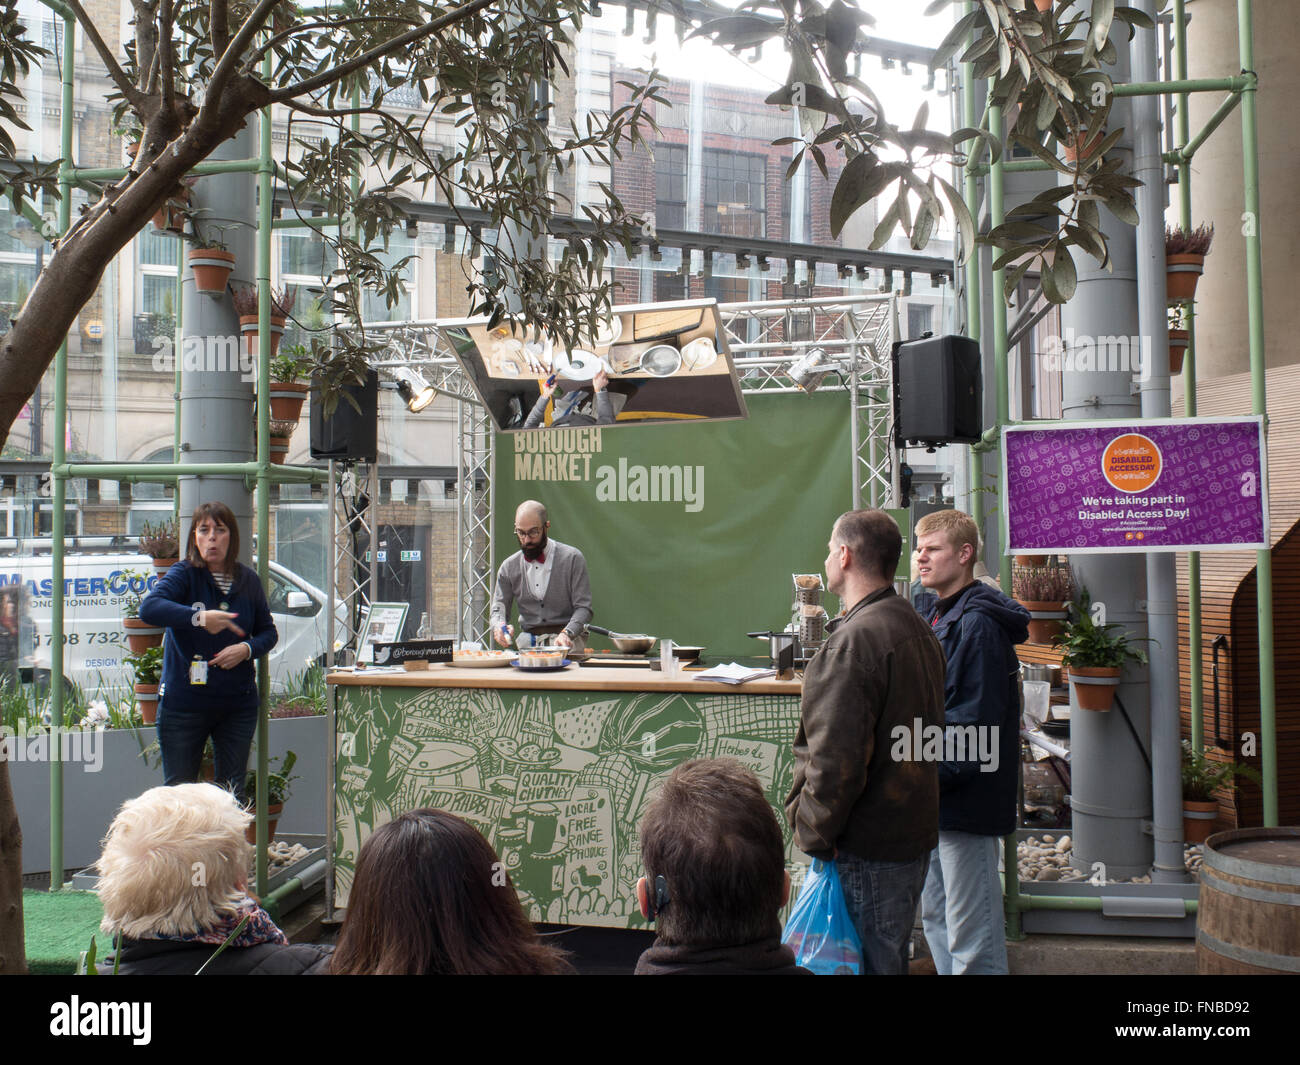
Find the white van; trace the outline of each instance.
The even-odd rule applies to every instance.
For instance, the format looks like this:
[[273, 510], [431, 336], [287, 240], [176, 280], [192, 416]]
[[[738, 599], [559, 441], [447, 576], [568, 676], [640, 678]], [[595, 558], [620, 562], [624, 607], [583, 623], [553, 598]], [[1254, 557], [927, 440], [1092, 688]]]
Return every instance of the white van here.
[[[127, 651], [122, 624], [122, 606], [131, 594], [142, 595], [160, 580], [147, 555], [115, 553], [68, 553], [64, 560], [64, 677], [91, 695], [100, 687], [125, 688], [132, 683], [131, 669], [120, 660]], [[327, 598], [324, 592], [272, 560], [269, 567], [269, 604], [280, 639], [269, 656], [272, 689], [283, 689], [311, 664], [323, 660], [327, 637]], [[51, 665], [52, 559], [48, 551], [49, 541], [22, 541], [22, 554], [5, 554], [0, 540], [0, 595], [9, 587], [20, 586], [19, 668], [28, 680], [32, 670], [48, 672]], [[345, 608], [337, 607], [336, 634], [345, 631]]]

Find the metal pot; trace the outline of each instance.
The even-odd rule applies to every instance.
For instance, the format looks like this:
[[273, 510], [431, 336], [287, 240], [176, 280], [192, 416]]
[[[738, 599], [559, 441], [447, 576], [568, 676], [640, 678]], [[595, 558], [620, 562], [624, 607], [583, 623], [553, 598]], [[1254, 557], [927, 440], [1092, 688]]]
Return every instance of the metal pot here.
[[647, 652], [656, 641], [658, 637], [641, 634], [631, 634], [617, 633], [602, 627], [594, 625], [587, 625], [588, 630], [605, 636], [611, 640], [620, 652], [637, 654]]

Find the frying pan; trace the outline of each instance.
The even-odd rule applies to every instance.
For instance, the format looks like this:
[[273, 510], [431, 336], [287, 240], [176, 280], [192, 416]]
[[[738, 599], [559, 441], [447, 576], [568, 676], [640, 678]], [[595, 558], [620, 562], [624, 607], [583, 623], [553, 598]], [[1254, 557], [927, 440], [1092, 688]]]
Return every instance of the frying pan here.
[[611, 640], [620, 652], [629, 653], [645, 653], [655, 642], [658, 637], [641, 634], [631, 634], [617, 633], [602, 627], [589, 624], [586, 629], [605, 636]]

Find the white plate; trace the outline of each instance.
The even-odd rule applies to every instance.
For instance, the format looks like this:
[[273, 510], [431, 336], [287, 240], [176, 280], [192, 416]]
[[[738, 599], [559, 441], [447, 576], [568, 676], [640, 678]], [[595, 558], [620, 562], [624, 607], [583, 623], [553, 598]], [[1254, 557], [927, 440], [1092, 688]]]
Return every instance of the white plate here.
[[684, 346], [681, 352], [683, 364], [690, 370], [699, 370], [708, 368], [716, 362], [718, 354], [712, 340], [707, 337], [699, 337]]
[[608, 347], [618, 342], [622, 334], [622, 320], [620, 316], [615, 315], [608, 321], [601, 324], [594, 337], [594, 347]]
[[451, 665], [457, 668], [495, 668], [507, 666], [515, 660], [515, 654], [504, 652], [498, 655], [465, 657], [455, 653]]
[[593, 353], [579, 349], [573, 349], [570, 353], [558, 349], [554, 355], [554, 367], [557, 374], [562, 379], [573, 382], [589, 382], [604, 365], [603, 360]]

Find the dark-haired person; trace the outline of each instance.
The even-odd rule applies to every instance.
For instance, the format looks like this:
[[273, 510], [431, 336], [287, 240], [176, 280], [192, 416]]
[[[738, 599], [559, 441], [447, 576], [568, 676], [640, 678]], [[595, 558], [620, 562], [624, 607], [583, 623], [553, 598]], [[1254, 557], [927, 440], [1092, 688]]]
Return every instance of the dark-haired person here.
[[895, 521], [882, 510], [858, 510], [841, 515], [832, 529], [825, 565], [828, 589], [839, 597], [846, 612], [828, 625], [828, 641], [807, 666], [803, 682], [800, 726], [794, 743], [795, 773], [786, 811], [798, 848], [815, 858], [836, 859], [846, 900], [861, 938], [865, 974], [906, 974], [907, 948], [932, 848], [938, 843], [939, 777], [935, 762], [894, 757], [897, 729], [942, 728], [944, 720], [944, 657], [938, 639], [907, 601], [895, 593], [892, 580], [901, 552], [901, 534]]
[[677, 767], [654, 796], [639, 828], [644, 875], [636, 886], [642, 914], [656, 923], [657, 941], [639, 958], [635, 975], [811, 975], [796, 964], [791, 949], [782, 944], [779, 912], [789, 898], [790, 881], [784, 866], [784, 850], [780, 826], [755, 774], [733, 759], [692, 760]]
[[166, 785], [197, 781], [205, 742], [211, 736], [214, 753], [214, 782], [241, 795], [257, 717], [258, 699], [254, 661], [274, 648], [278, 638], [264, 590], [254, 571], [238, 562], [239, 532], [234, 514], [223, 502], [200, 503], [192, 516], [184, 559], [172, 566], [140, 605], [141, 620], [167, 628], [157, 727]]
[[362, 845], [330, 971], [337, 975], [548, 975], [572, 972], [562, 951], [544, 942], [533, 928], [499, 859], [486, 839], [466, 821], [441, 810], [419, 809], [402, 814], [374, 831]]

